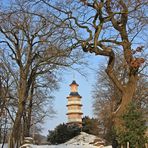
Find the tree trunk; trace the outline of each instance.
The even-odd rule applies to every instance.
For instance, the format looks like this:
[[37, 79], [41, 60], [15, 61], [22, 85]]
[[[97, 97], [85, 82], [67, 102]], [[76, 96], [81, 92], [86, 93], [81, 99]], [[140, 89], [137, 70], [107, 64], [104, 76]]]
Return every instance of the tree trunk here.
[[23, 107], [20, 111], [20, 108], [17, 112], [16, 116], [12, 130], [11, 135], [10, 133], [9, 144], [9, 148], [15, 148], [17, 143], [18, 143], [18, 142], [20, 138], [20, 134], [21, 130], [20, 132], [21, 124], [21, 119], [23, 112]]
[[30, 137], [30, 133], [31, 123], [31, 114], [29, 114], [25, 116], [24, 119], [24, 124], [23, 122], [24, 126], [24, 137]]
[[25, 137], [30, 137], [31, 122], [32, 114], [33, 100], [34, 87], [35, 81], [34, 83], [34, 78], [31, 86], [30, 96], [28, 98], [29, 103], [27, 111], [26, 112], [25, 121], [24, 125], [25, 123]]
[[[29, 107], [28, 115], [27, 122], [26, 124], [28, 125], [26, 125], [27, 129], [26, 135], [24, 136], [30, 136], [31, 120], [32, 110], [32, 105], [30, 106]], [[32, 101], [31, 100], [31, 102], [32, 102]]]
[[137, 81], [136, 78], [134, 79], [128, 83], [124, 89], [124, 92], [122, 94], [122, 100], [120, 105], [114, 114], [115, 116], [115, 120], [114, 118], [115, 125], [117, 128], [121, 128], [123, 124], [121, 117], [124, 113], [125, 112], [127, 107], [132, 100], [134, 96], [136, 89], [137, 85]]
[[20, 143], [21, 136], [21, 132], [22, 120], [21, 122], [23, 114], [23, 113], [25, 109], [27, 94], [26, 89], [27, 91], [26, 86], [27, 86], [26, 84], [26, 80], [24, 76], [24, 74], [21, 78], [20, 83], [19, 89], [20, 88], [19, 90], [18, 88], [18, 97], [19, 95], [18, 99], [19, 97], [18, 102], [18, 108], [14, 122], [12, 130], [10, 135], [9, 142], [9, 148], [12, 148], [19, 147]]

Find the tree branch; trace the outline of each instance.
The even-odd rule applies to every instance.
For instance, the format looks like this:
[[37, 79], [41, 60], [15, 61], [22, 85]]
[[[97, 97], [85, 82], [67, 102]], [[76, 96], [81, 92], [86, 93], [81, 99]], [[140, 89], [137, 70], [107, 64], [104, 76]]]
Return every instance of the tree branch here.
[[117, 77], [116, 76], [116, 75], [114, 71], [114, 67], [115, 57], [113, 50], [109, 47], [106, 47], [106, 46], [100, 43], [98, 44], [101, 49], [100, 49], [97, 47], [95, 48], [90, 45], [89, 45], [86, 47], [81, 47], [86, 49], [83, 50], [88, 51], [91, 53], [95, 53], [97, 55], [101, 55], [109, 57], [108, 65], [106, 71], [106, 72], [110, 78], [121, 92], [123, 92], [124, 89], [122, 85], [120, 79], [119, 81]]

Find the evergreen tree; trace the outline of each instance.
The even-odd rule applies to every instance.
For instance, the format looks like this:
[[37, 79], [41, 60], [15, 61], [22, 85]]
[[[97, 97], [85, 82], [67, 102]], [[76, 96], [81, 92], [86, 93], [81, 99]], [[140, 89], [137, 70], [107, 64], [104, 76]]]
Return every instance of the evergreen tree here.
[[77, 125], [76, 124], [68, 125], [64, 123], [63, 124], [59, 124], [54, 130], [50, 130], [48, 135], [47, 137], [47, 141], [48, 141], [52, 144], [58, 144], [65, 143], [67, 141], [80, 134], [81, 130], [84, 132], [88, 133], [89, 134], [98, 135], [99, 133], [99, 123], [97, 119], [91, 118], [90, 118], [86, 116], [82, 120], [82, 129]]
[[47, 139], [51, 144], [60, 144], [65, 142], [76, 136], [80, 134], [80, 127], [74, 124], [72, 125], [68, 125], [64, 123], [59, 125], [52, 131], [49, 131], [49, 133]]
[[127, 109], [127, 110], [122, 117], [124, 123], [124, 128], [122, 130], [118, 131], [118, 139], [120, 144], [125, 145], [128, 141], [130, 145], [130, 148], [145, 148], [145, 144], [147, 140], [146, 136], [145, 138], [145, 133], [147, 128], [146, 125], [146, 121], [144, 119], [142, 110], [138, 107], [137, 103], [135, 103], [131, 102]]

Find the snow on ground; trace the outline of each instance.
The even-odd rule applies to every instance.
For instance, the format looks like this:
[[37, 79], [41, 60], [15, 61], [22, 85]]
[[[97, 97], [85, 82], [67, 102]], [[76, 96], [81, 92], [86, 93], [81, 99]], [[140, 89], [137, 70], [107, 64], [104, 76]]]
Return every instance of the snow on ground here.
[[37, 145], [39, 146], [35, 145], [29, 145], [27, 146], [26, 144], [26, 148], [113, 148], [110, 146], [104, 146], [106, 147], [102, 146], [98, 147], [99, 146], [94, 146], [87, 144], [89, 145], [76, 145], [68, 144], [70, 145], [62, 144], [60, 145], [49, 145], [51, 146], [47, 145], [39, 145], [41, 146]]
[[41, 145], [43, 146], [39, 145], [41, 146], [33, 145], [27, 145], [29, 146], [25, 148], [113, 148], [110, 146], [95, 146], [93, 145], [95, 140], [97, 140], [97, 142], [104, 143], [103, 139], [99, 138], [96, 136], [88, 134], [84, 132], [81, 132], [81, 134], [73, 138], [67, 142], [63, 144], [57, 145]]
[[97, 139], [102, 143], [104, 143], [103, 139], [97, 137], [93, 135], [88, 134], [84, 132], [81, 132], [81, 134], [73, 138], [64, 144], [66, 144], [81, 145], [87, 145], [91, 143], [92, 143]]
[[[62, 144], [60, 145], [26, 145], [26, 148], [112, 148], [112, 146], [106, 146], [104, 147], [105, 146], [101, 147], [103, 146], [98, 147], [89, 145], [76, 145], [68, 144], [70, 145]], [[5, 147], [3, 148], [8, 148], [5, 144]], [[0, 148], [1, 148], [1, 144], [0, 143]]]
[[[93, 142], [97, 140], [97, 142], [102, 143], [104, 143], [103, 139], [97, 137], [93, 135], [88, 134], [83, 132], [81, 132], [81, 134], [73, 138], [67, 142], [63, 144], [57, 145], [34, 145], [26, 144], [21, 147], [22, 148], [112, 148], [112, 146], [96, 146], [92, 145], [95, 143]], [[4, 148], [8, 148], [6, 144]], [[0, 147], [1, 148], [1, 144]]]

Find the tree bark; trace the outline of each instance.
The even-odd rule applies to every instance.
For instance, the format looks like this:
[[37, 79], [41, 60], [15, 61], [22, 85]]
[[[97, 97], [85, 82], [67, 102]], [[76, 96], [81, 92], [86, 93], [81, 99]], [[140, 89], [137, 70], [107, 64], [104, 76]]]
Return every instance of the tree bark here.
[[18, 142], [20, 137], [19, 138], [20, 134], [21, 120], [23, 112], [23, 107], [22, 109], [20, 108], [17, 112], [16, 116], [12, 130], [9, 140], [9, 148], [14, 148]]
[[122, 95], [122, 99], [121, 103], [117, 109], [114, 113], [114, 117], [115, 117], [114, 121], [115, 125], [117, 128], [121, 128], [123, 124], [122, 121], [121, 116], [122, 118], [122, 116], [126, 110], [127, 107], [132, 100], [136, 90], [137, 84], [137, 78], [136, 76], [132, 76], [129, 82], [124, 89]]
[[26, 137], [30, 137], [31, 122], [32, 118], [32, 114], [33, 100], [34, 87], [35, 83], [34, 80], [35, 82], [35, 78], [33, 77], [32, 81], [33, 81], [31, 86], [30, 97], [29, 95], [28, 100], [29, 104], [26, 111], [26, 116], [24, 117], [25, 119], [24, 125], [25, 123], [24, 129], [25, 127], [24, 132], [24, 136]]
[[15, 118], [14, 122], [10, 136], [9, 141], [9, 148], [19, 147], [20, 143], [21, 143], [20, 138], [21, 140], [21, 133], [22, 119], [23, 113], [25, 109], [26, 99], [28, 95], [26, 89], [27, 91], [27, 86], [25, 74], [22, 71], [21, 75], [22, 74], [20, 77], [19, 88], [21, 89], [18, 89], [18, 109], [16, 114], [16, 118]]

